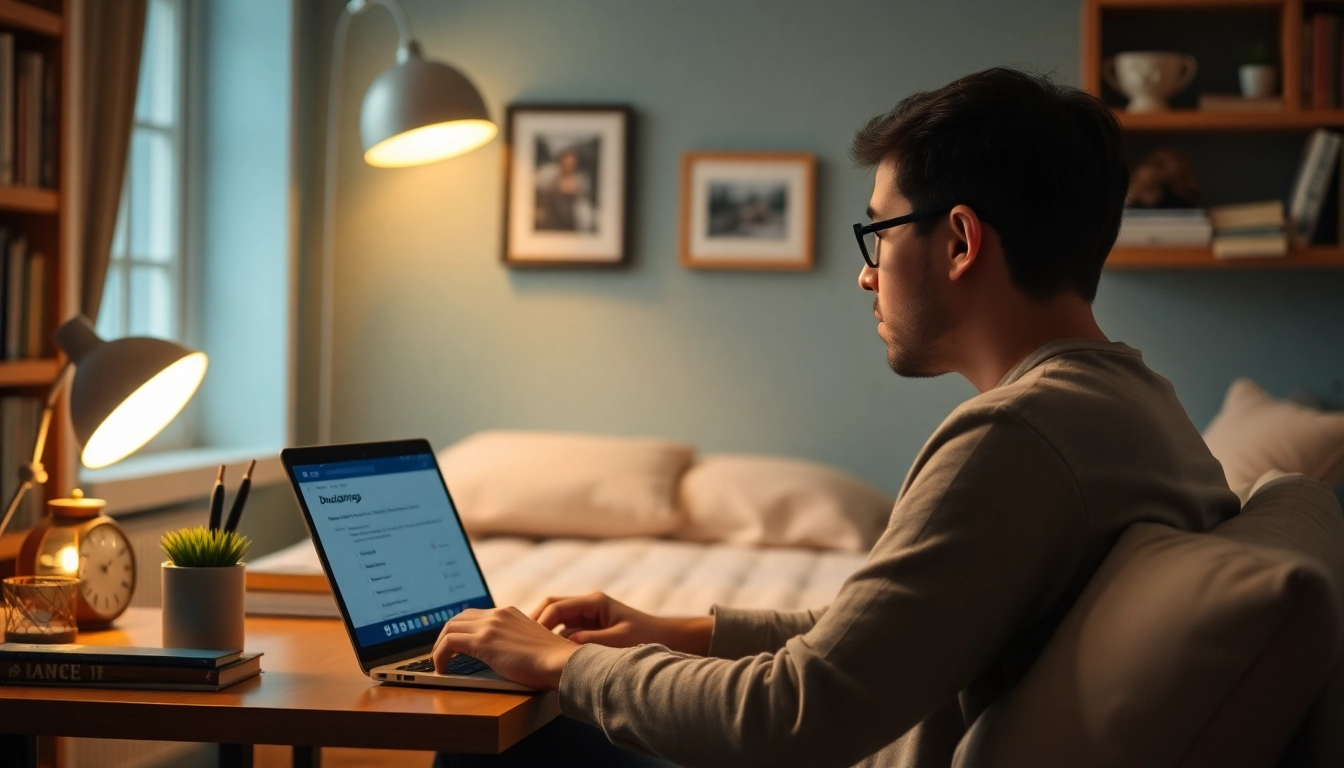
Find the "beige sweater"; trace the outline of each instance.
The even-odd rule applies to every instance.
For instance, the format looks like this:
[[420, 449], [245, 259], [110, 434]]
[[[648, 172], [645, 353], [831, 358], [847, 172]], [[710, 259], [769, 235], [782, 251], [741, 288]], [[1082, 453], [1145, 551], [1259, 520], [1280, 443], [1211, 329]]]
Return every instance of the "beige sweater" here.
[[1135, 521], [1157, 521], [1184, 529], [1205, 530], [1238, 512], [1238, 501], [1167, 381], [1147, 368], [1138, 352], [1122, 344], [1065, 341], [1044, 346], [1008, 374], [998, 387], [957, 407], [925, 445], [901, 489], [889, 525], [862, 568], [848, 580], [827, 610], [785, 613], [716, 608], [710, 659], [679, 653], [652, 644], [623, 650], [587, 644], [574, 653], [563, 672], [560, 690], [562, 712], [602, 728], [612, 741], [691, 766], [845, 766], [857, 763], [946, 768], [964, 731], [987, 706], [1021, 676], [1123, 529]]

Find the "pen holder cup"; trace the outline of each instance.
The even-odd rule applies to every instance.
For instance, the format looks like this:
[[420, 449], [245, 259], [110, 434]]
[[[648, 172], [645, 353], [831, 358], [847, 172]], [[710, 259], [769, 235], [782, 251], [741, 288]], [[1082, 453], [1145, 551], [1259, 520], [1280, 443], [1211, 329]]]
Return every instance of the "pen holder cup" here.
[[3, 599], [0, 604], [4, 611], [4, 637], [7, 642], [26, 643], [75, 643], [77, 630], [76, 617], [77, 598], [80, 582], [78, 578], [61, 576], [17, 576], [3, 579]]
[[244, 622], [245, 564], [219, 567], [179, 567], [165, 561], [162, 566], [162, 643], [165, 648], [191, 648], [236, 651], [244, 650]]

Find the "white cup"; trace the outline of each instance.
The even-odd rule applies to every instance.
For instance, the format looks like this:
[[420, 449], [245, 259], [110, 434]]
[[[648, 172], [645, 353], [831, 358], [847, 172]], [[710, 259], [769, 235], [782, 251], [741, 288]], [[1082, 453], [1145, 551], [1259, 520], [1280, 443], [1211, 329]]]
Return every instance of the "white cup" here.
[[1197, 70], [1197, 62], [1192, 56], [1173, 52], [1151, 51], [1123, 52], [1103, 61], [1103, 75], [1112, 88], [1131, 99], [1125, 110], [1132, 112], [1152, 112], [1168, 110], [1167, 99], [1189, 85]]

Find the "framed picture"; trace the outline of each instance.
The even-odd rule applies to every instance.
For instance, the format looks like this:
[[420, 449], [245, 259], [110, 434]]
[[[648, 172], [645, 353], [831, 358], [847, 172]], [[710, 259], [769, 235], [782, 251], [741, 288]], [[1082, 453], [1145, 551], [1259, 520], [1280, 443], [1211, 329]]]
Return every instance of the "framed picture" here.
[[504, 261], [511, 266], [617, 266], [626, 263], [628, 255], [630, 169], [632, 156], [630, 135], [631, 109], [623, 105], [519, 105], [507, 108]]
[[815, 155], [808, 153], [688, 152], [682, 158], [681, 263], [688, 268], [744, 270], [807, 270], [813, 267]]

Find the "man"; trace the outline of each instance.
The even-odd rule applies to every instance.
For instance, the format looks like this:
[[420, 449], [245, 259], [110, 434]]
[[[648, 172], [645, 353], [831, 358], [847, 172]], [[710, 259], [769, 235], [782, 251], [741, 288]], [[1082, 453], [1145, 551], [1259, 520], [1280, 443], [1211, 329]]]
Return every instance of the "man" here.
[[597, 726], [615, 744], [691, 765], [851, 765], [948, 766], [958, 742], [978, 715], [1023, 674], [1123, 529], [1135, 521], [1156, 521], [1192, 530], [1206, 530], [1237, 512], [1237, 500], [1167, 381], [1148, 369], [1137, 351], [1106, 339], [1090, 311], [1104, 262], [1117, 234], [1127, 183], [1119, 126], [1110, 111], [1090, 94], [998, 67], [910, 97], [863, 127], [852, 144], [854, 159], [877, 170], [867, 226], [856, 226], [866, 263], [858, 284], [875, 295], [874, 311], [892, 370], [903, 377], [960, 373], [982, 393], [955, 409], [930, 439], [910, 470], [885, 532], [862, 567], [825, 611], [777, 612], [716, 608], [711, 617], [672, 619], [644, 615], [601, 595], [547, 600], [530, 618], [513, 609], [464, 612], [445, 626], [434, 655], [440, 664], [458, 651], [478, 656], [508, 678], [559, 692], [564, 715]]

